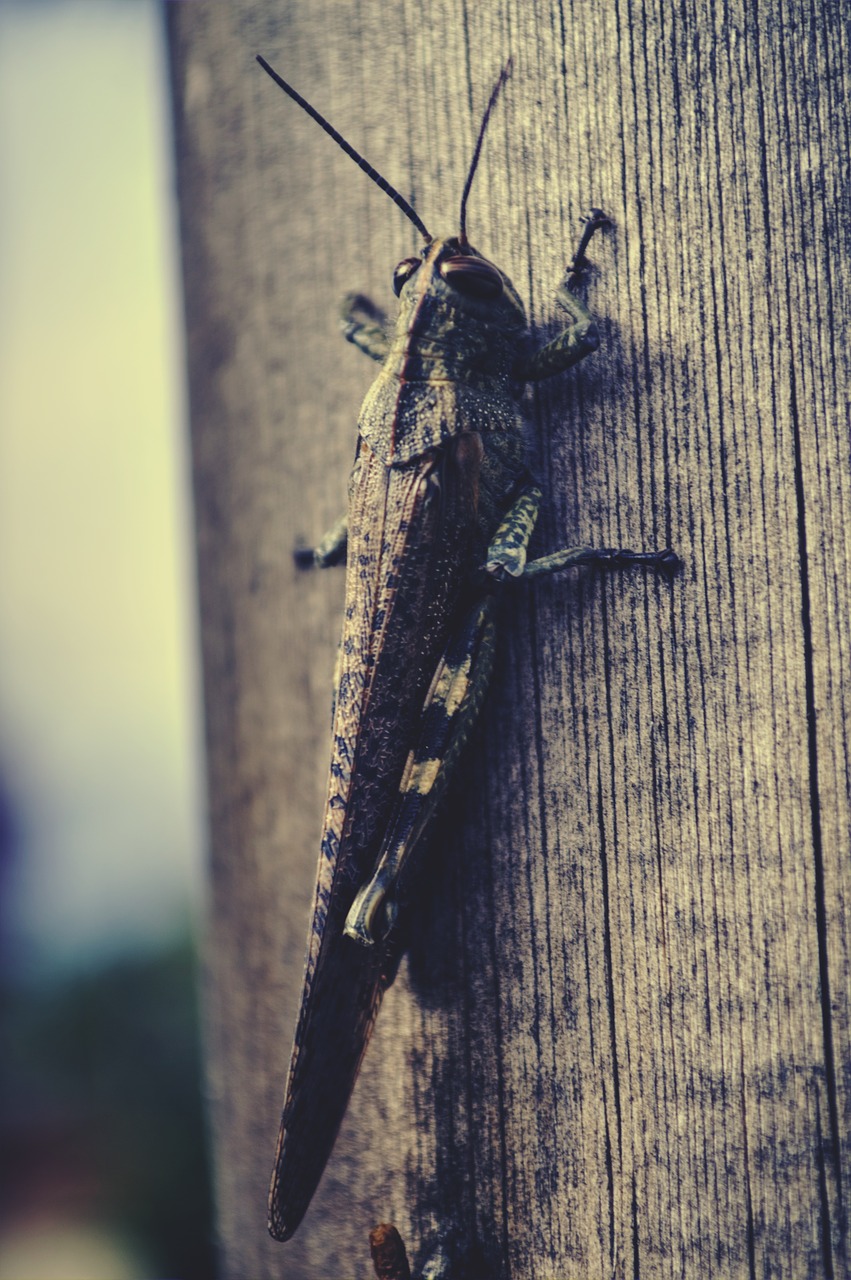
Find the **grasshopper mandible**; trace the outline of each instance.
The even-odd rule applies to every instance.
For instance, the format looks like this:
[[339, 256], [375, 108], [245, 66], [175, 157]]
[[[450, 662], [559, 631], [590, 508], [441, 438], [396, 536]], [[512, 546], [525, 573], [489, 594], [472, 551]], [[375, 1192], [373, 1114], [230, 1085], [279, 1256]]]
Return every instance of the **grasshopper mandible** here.
[[339, 1129], [383, 993], [392, 982], [405, 944], [399, 913], [416, 854], [483, 700], [494, 657], [496, 591], [500, 585], [578, 565], [645, 565], [671, 574], [679, 564], [672, 550], [650, 553], [573, 547], [528, 562], [527, 549], [542, 497], [524, 462], [523, 429], [511, 385], [559, 374], [598, 348], [598, 334], [588, 310], [566, 287], [581, 269], [589, 239], [608, 219], [594, 209], [558, 297], [571, 322], [560, 335], [536, 351], [531, 343], [523, 304], [507, 276], [469, 244], [465, 210], [490, 114], [512, 64], [500, 74], [485, 111], [462, 196], [459, 234], [434, 239], [412, 206], [259, 56], [261, 66], [401, 208], [426, 241], [419, 253], [398, 263], [393, 280], [400, 307], [394, 330], [373, 303], [358, 294], [348, 298], [342, 319], [346, 338], [383, 366], [361, 409], [347, 514], [312, 552], [297, 552], [298, 563], [320, 567], [347, 562], [345, 614], [335, 682], [330, 780], [301, 1008], [296, 1029], [269, 1203], [269, 1232], [283, 1242], [295, 1232], [316, 1189]]

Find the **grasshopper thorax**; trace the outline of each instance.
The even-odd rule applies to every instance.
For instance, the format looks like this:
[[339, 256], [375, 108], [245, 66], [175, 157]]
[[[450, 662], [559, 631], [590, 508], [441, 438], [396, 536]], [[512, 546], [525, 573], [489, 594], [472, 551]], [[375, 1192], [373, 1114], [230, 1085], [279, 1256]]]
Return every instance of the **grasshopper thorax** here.
[[513, 434], [519, 430], [511, 383], [526, 328], [524, 308], [509, 278], [468, 243], [454, 236], [432, 241], [416, 258], [405, 259], [396, 269], [399, 297], [399, 315], [383, 368], [365, 397], [359, 421], [360, 437], [387, 466], [403, 466], [463, 434]]

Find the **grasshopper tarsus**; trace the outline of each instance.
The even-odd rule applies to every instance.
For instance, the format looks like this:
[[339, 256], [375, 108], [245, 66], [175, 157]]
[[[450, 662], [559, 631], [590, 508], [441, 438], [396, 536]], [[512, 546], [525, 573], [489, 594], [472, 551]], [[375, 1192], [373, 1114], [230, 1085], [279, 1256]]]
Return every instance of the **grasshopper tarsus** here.
[[323, 569], [346, 564], [348, 536], [346, 515], [336, 522], [315, 547], [296, 546], [293, 551], [295, 565], [302, 570], [314, 568]]
[[358, 292], [350, 292], [343, 298], [343, 306], [347, 314], [361, 312], [372, 321], [382, 325], [388, 324], [388, 318], [385, 312], [365, 294]]
[[661, 573], [670, 581], [684, 566], [683, 562], [677, 554], [670, 548], [666, 548], [657, 554], [657, 562], [655, 566], [656, 570]]
[[300, 570], [304, 571], [315, 567], [315, 556], [314, 549], [310, 547], [297, 546], [292, 550], [293, 561], [296, 567]]
[[592, 231], [604, 225], [610, 226], [614, 224], [610, 216], [605, 213], [605, 211], [597, 207], [591, 207], [587, 215], [584, 215], [580, 220], [584, 223], [592, 226]]
[[589, 554], [588, 562], [604, 568], [646, 567], [659, 573], [670, 581], [682, 566], [682, 561], [671, 548], [648, 552], [637, 552], [630, 549], [614, 548], [596, 550]]
[[575, 255], [567, 270], [568, 279], [580, 274], [586, 266], [586, 254], [588, 246], [594, 234], [603, 227], [612, 225], [612, 219], [601, 209], [592, 206], [588, 214], [581, 219], [584, 224], [584, 229]]

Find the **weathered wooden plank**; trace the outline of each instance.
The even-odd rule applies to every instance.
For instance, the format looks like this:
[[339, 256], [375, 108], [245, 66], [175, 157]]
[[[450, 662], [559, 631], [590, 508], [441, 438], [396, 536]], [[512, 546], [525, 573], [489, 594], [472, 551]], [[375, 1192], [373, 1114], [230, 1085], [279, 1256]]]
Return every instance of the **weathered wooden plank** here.
[[[212, 820], [213, 896], [208, 1019], [224, 1274], [235, 1277], [369, 1275], [368, 1228], [394, 1219], [415, 1253], [448, 1226], [475, 1243], [489, 1277], [847, 1275], [848, 1138], [851, 1128], [849, 929], [851, 786], [848, 753], [849, 520], [849, 28], [844, 5], [616, 1], [608, 7], [510, 0], [501, 5], [313, 2], [170, 6], [188, 324]], [[336, 1151], [302, 1231], [285, 1247], [265, 1237], [265, 1196], [296, 1004], [323, 795], [328, 703], [342, 582], [295, 575], [288, 553], [297, 536], [316, 537], [342, 508], [357, 409], [372, 370], [335, 332], [337, 299], [354, 287], [391, 306], [391, 267], [414, 247], [410, 224], [254, 66], [262, 51], [399, 187], [436, 231], [453, 226], [476, 126], [496, 71], [510, 51], [516, 70], [494, 120], [470, 206], [470, 238], [511, 273], [542, 333], [585, 207], [604, 205], [617, 229], [596, 243], [588, 297], [603, 326], [602, 350], [578, 370], [529, 396], [530, 449], [548, 496], [538, 544], [675, 545], [687, 567], [673, 587], [641, 577], [578, 578], [532, 587], [512, 600], [492, 698], [437, 836], [432, 891], [410, 959], [388, 997]]]

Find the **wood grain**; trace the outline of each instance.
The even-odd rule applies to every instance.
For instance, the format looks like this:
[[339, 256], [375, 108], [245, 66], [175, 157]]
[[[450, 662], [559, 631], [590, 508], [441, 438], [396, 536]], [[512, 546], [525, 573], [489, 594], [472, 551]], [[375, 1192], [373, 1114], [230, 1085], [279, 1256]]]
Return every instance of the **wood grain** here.
[[[849, 23], [845, 4], [790, 0], [582, 5], [556, 0], [467, 5], [463, 0], [212, 4], [169, 5], [185, 280], [211, 802], [212, 885], [208, 996], [210, 1080], [224, 1277], [369, 1276], [369, 1228], [395, 1221], [416, 1265], [443, 1230], [466, 1242], [491, 1279], [847, 1276], [851, 1117], [849, 556], [851, 552]], [[261, 51], [406, 195], [436, 234], [453, 227], [476, 128], [496, 72], [511, 52], [515, 72], [495, 116], [469, 207], [470, 239], [512, 275], [541, 337], [554, 331], [553, 296], [588, 205], [604, 206], [616, 229], [595, 241], [587, 296], [602, 325], [602, 349], [578, 370], [529, 395], [530, 453], [547, 495], [537, 551], [574, 541], [677, 549], [687, 566], [673, 587], [641, 575], [566, 577], [511, 597], [493, 692], [436, 838], [433, 877], [410, 958], [388, 996], [337, 1148], [301, 1232], [285, 1247], [266, 1238], [265, 1199], [298, 994], [327, 764], [329, 696], [343, 579], [295, 573], [289, 548], [322, 532], [342, 510], [358, 406], [373, 371], [337, 334], [336, 306], [347, 289], [362, 289], [390, 308], [392, 268], [417, 239], [404, 218], [253, 64]]]

